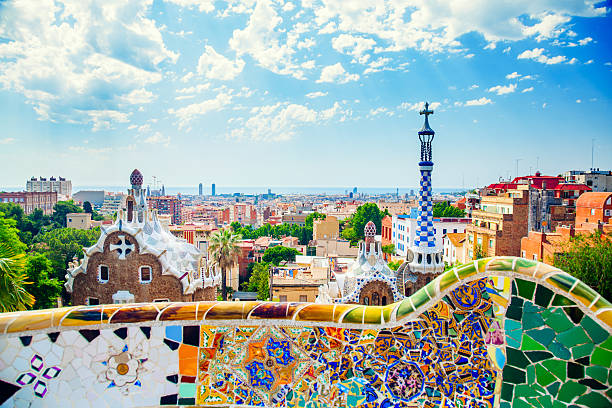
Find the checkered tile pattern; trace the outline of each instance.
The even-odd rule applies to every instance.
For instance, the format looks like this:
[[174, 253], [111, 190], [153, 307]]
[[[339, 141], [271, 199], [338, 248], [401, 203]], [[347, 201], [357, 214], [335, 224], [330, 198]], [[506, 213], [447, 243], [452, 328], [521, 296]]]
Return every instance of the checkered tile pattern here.
[[417, 219], [417, 228], [415, 240], [414, 242], [416, 247], [435, 247], [435, 240], [433, 220], [433, 208], [431, 182], [431, 170], [421, 170], [420, 194], [419, 205], [419, 213]]

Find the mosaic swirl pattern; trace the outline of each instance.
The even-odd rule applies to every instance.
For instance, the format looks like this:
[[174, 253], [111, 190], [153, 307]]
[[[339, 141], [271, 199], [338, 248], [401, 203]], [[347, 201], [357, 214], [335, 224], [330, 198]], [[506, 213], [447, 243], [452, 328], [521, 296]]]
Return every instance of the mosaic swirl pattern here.
[[0, 315], [0, 406], [155, 406], [174, 405], [225, 406], [314, 407], [605, 407], [612, 406], [612, 366], [611, 304], [573, 277], [546, 265], [517, 258], [488, 258], [450, 270], [409, 298], [386, 307], [262, 302], [234, 302], [166, 303], [69, 308]]

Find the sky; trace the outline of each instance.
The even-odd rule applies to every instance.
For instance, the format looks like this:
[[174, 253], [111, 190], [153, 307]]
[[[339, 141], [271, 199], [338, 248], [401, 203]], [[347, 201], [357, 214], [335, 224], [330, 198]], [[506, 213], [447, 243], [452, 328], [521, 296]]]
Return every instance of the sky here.
[[537, 171], [554, 175], [570, 170], [591, 168], [592, 155], [595, 168], [612, 169], [612, 2], [573, 0], [515, 0], [504, 2], [485, 0], [294, 0], [288, 1], [256, 0], [108, 0], [102, 1], [0, 0], [0, 187], [22, 187], [31, 176], [64, 176], [77, 185], [127, 185], [132, 168], [140, 169], [149, 185], [155, 177], [168, 186], [206, 185], [255, 186], [418, 187], [419, 142], [417, 132], [424, 120], [417, 112], [427, 100], [435, 110], [429, 121], [436, 134], [433, 144], [433, 187], [471, 187]]

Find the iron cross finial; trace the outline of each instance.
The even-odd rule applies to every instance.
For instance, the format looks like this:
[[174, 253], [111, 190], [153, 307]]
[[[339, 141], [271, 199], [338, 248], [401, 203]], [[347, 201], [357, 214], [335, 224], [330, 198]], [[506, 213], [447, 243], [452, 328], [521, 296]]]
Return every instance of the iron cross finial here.
[[434, 111], [433, 110], [429, 110], [429, 105], [427, 101], [425, 104], [425, 109], [420, 111], [420, 115], [426, 115], [426, 120], [428, 116], [429, 115], [434, 113]]

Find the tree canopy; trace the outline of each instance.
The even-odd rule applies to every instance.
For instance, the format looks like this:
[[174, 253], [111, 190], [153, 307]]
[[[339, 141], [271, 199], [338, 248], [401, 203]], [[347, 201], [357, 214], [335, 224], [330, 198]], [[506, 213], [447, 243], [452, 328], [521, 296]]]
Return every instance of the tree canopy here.
[[242, 236], [243, 239], [256, 239], [263, 236], [269, 236], [278, 239], [288, 236], [296, 237], [301, 245], [307, 245], [312, 239], [312, 226], [300, 226], [296, 224], [278, 224], [273, 226], [269, 224], [265, 224], [255, 230], [251, 225], [242, 226], [239, 222], [232, 222], [230, 225], [234, 232]]
[[605, 236], [599, 232], [589, 235], [579, 235], [571, 238], [569, 242], [563, 246], [563, 253], [556, 254], [553, 260], [554, 266], [570, 274], [584, 282], [608, 300], [612, 300], [612, 242], [609, 237]]
[[230, 229], [226, 229], [215, 232], [211, 237], [210, 240], [209, 250], [212, 258], [217, 265], [221, 268], [222, 280], [222, 299], [227, 301], [227, 282], [226, 277], [227, 271], [237, 259], [241, 251], [240, 247], [237, 246], [238, 241], [241, 239], [240, 235], [236, 235]]
[[389, 214], [387, 210], [381, 211], [376, 203], [365, 203], [357, 208], [356, 212], [352, 216], [345, 220], [345, 227], [341, 234], [344, 239], [351, 241], [351, 244], [355, 244], [364, 238], [364, 227], [370, 220], [376, 225], [377, 233], [380, 233], [381, 229], [382, 218]]
[[434, 204], [433, 209], [433, 216], [437, 218], [446, 217], [457, 217], [461, 218], [465, 216], [465, 210], [461, 209], [451, 206], [448, 201], [439, 202]]
[[276, 245], [278, 246], [271, 247], [265, 250], [262, 259], [263, 262], [268, 262], [273, 264], [277, 266], [283, 261], [291, 262], [295, 261], [296, 255], [300, 255], [300, 252], [293, 248], [285, 247], [280, 245]]
[[83, 209], [78, 206], [71, 200], [69, 201], [60, 201], [55, 204], [53, 209], [53, 213], [51, 217], [53, 221], [62, 227], [67, 227], [66, 216], [69, 213], [82, 213]]
[[257, 292], [258, 294], [257, 298], [260, 300], [267, 300], [269, 297], [269, 272], [270, 264], [266, 262], [253, 264], [252, 272], [246, 285], [246, 289], [251, 292]]

